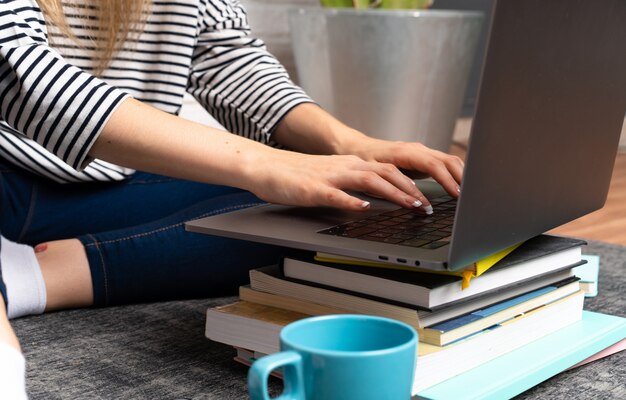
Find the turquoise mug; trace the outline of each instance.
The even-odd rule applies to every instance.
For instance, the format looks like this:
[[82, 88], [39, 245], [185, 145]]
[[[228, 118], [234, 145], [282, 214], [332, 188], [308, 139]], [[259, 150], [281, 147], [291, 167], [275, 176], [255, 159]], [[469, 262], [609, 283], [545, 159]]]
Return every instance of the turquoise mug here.
[[284, 400], [380, 400], [384, 399], [401, 400], [410, 398], [416, 360], [418, 335], [412, 327], [396, 320], [362, 315], [330, 315], [304, 319], [290, 324], [282, 329], [280, 336], [281, 352], [261, 358], [252, 365], [248, 375], [248, 388], [252, 400], [269, 400], [268, 389], [268, 377], [274, 369], [283, 368], [284, 391], [277, 399]]

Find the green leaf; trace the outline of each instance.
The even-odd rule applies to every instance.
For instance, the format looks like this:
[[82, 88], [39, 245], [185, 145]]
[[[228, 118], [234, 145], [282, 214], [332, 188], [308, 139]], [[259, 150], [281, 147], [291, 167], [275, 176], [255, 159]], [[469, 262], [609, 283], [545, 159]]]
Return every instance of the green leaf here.
[[430, 7], [432, 4], [432, 0], [381, 0], [381, 9], [421, 9]]
[[338, 8], [369, 8], [369, 0], [320, 0], [323, 7]]

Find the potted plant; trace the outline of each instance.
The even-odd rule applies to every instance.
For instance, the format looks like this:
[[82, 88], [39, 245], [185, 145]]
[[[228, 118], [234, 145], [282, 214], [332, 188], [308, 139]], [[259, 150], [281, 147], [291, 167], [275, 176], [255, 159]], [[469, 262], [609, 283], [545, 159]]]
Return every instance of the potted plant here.
[[321, 0], [322, 7], [309, 7], [290, 10], [289, 21], [293, 51], [300, 84], [320, 105], [348, 124], [372, 136], [395, 140], [418, 141], [436, 149], [448, 151], [459, 112], [481, 29], [482, 14], [477, 12], [428, 10], [432, 0]]
[[320, 3], [323, 7], [340, 8], [354, 8], [365, 9], [370, 8], [393, 9], [424, 9], [430, 7], [434, 0], [321, 0]]

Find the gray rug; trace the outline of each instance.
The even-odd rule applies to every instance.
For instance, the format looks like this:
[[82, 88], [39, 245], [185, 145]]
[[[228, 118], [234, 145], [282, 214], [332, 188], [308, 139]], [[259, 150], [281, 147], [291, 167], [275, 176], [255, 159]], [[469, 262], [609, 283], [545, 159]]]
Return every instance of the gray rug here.
[[[211, 342], [204, 337], [205, 310], [209, 307], [227, 303], [236, 299], [226, 298], [137, 305], [104, 309], [67, 311], [20, 319], [13, 324], [21, 341], [27, 361], [27, 379], [29, 396], [34, 399], [246, 399], [246, 368], [232, 361], [234, 350], [227, 346]], [[616, 355], [559, 375], [519, 396], [524, 399], [564, 399], [579, 398], [626, 399], [626, 351]], [[584, 253], [601, 255], [600, 294], [597, 298], [586, 300], [585, 309], [622, 316], [626, 316], [626, 247], [594, 242], [587, 247]], [[271, 383], [275, 392], [279, 391], [280, 384], [275, 381]]]

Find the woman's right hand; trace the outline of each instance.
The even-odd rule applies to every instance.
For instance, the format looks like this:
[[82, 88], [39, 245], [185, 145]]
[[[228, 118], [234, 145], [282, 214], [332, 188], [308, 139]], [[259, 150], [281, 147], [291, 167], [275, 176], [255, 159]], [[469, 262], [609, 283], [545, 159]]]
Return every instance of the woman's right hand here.
[[310, 206], [327, 206], [358, 211], [368, 209], [369, 203], [347, 192], [363, 192], [386, 199], [406, 208], [420, 207], [425, 199], [413, 181], [392, 164], [365, 161], [356, 156], [346, 155], [311, 155], [281, 150], [269, 149], [268, 154], [262, 155], [259, 161], [266, 168], [256, 168], [248, 174], [250, 181], [246, 188], [265, 201], [287, 205]]

